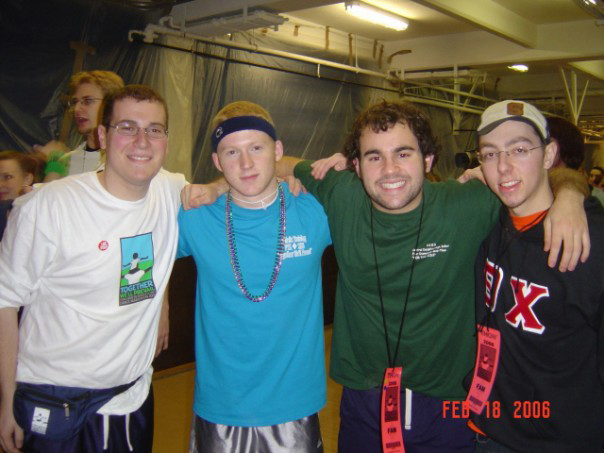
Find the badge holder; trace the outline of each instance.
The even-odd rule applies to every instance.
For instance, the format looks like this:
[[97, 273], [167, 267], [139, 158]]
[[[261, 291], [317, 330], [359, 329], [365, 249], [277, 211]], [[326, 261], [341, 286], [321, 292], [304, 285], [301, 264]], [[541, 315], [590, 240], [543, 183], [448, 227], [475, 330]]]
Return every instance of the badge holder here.
[[470, 389], [466, 400], [469, 405], [469, 409], [476, 414], [480, 415], [484, 408], [488, 400], [493, 387], [498, 366], [501, 342], [500, 336], [500, 332], [496, 329], [478, 325], [478, 344], [476, 360], [473, 377]]
[[383, 453], [405, 453], [402, 435], [402, 431], [400, 415], [400, 390], [402, 374], [402, 367], [392, 367], [386, 369], [382, 391], [381, 404], [381, 434]]

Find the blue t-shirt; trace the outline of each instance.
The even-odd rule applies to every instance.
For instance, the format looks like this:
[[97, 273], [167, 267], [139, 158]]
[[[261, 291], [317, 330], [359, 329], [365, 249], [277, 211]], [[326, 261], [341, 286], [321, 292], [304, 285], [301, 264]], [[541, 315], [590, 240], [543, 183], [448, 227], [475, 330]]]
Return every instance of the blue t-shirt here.
[[[190, 211], [181, 210], [179, 214], [180, 235], [178, 257], [193, 255], [198, 270], [195, 321], [197, 371], [194, 402], [194, 412], [209, 422], [233, 426], [269, 426], [299, 419], [317, 412], [326, 404], [326, 380], [324, 356], [321, 271], [321, 258], [324, 250], [331, 242], [326, 216], [320, 204], [310, 195], [292, 196], [284, 185], [286, 208], [286, 234], [284, 259], [275, 285], [269, 297], [259, 303], [248, 300], [237, 285], [230, 261], [226, 235], [225, 214], [226, 196], [220, 197], [215, 204]], [[269, 282], [274, 266], [279, 224], [280, 203], [278, 199], [265, 210], [245, 209], [231, 203], [237, 254], [244, 283], [252, 295], [262, 294]]]

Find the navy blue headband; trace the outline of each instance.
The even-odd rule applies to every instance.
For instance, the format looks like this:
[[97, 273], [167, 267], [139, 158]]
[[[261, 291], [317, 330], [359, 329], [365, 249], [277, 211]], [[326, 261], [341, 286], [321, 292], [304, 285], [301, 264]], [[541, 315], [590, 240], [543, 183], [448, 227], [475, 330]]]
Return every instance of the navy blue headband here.
[[277, 140], [276, 132], [273, 126], [269, 122], [262, 118], [257, 116], [236, 116], [228, 119], [219, 124], [213, 132], [211, 139], [212, 151], [216, 153], [219, 142], [226, 136], [232, 133], [244, 130], [256, 130], [264, 132], [274, 140]]

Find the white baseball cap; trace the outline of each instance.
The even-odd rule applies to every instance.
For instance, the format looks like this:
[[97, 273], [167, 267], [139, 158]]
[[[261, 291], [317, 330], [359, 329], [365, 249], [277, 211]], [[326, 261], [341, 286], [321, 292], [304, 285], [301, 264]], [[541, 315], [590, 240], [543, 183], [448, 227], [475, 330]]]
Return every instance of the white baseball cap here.
[[485, 109], [481, 116], [481, 122], [477, 131], [479, 135], [484, 135], [490, 132], [502, 123], [508, 120], [513, 120], [525, 122], [535, 127], [545, 142], [550, 138], [549, 131], [545, 117], [539, 111], [536, 107], [528, 103], [517, 100], [506, 100], [494, 104]]

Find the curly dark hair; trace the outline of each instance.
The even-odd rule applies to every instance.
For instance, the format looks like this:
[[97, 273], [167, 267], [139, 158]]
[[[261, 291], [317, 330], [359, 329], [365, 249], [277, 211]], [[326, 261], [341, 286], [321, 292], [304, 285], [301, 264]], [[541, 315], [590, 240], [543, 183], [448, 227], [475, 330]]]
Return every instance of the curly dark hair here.
[[577, 171], [583, 162], [585, 153], [583, 136], [579, 128], [569, 121], [559, 117], [548, 117], [547, 122], [551, 138], [556, 140], [559, 148], [560, 158], [566, 166]]
[[363, 131], [368, 127], [374, 132], [386, 131], [398, 123], [406, 125], [410, 128], [417, 139], [423, 157], [430, 155], [437, 157], [440, 147], [436, 137], [433, 133], [430, 122], [426, 114], [413, 104], [406, 102], [388, 102], [384, 101], [371, 106], [357, 117], [354, 122], [350, 133], [346, 139], [343, 150], [349, 169], [354, 169], [353, 160], [360, 158], [360, 137]]

